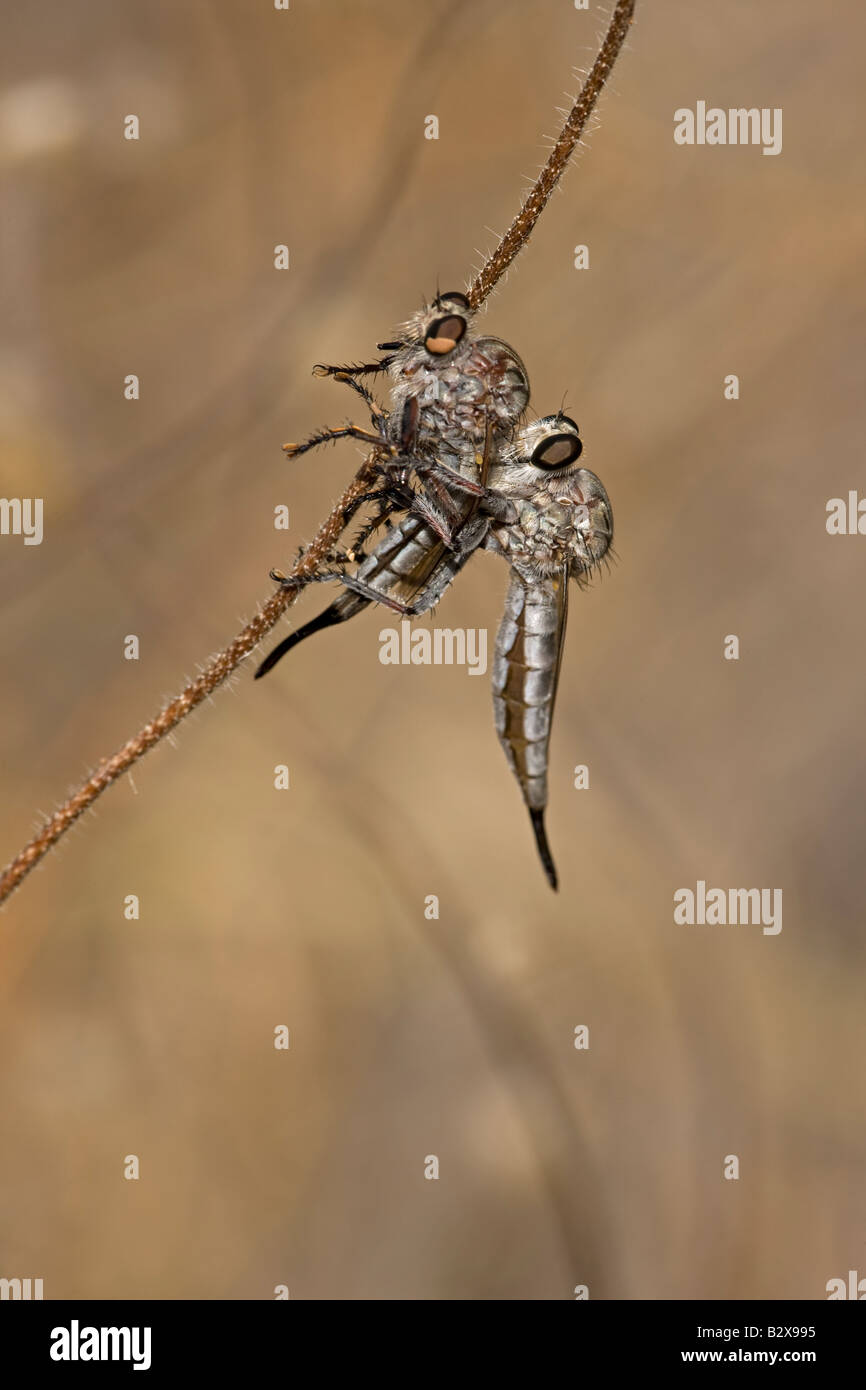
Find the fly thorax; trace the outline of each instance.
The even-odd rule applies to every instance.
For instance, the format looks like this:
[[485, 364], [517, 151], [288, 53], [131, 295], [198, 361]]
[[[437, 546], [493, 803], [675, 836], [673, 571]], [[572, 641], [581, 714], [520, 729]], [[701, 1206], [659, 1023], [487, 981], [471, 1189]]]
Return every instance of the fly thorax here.
[[529, 384], [526, 369], [516, 352], [507, 344], [496, 338], [481, 338], [476, 341], [472, 365], [479, 380], [483, 381], [490, 409], [503, 428], [514, 428], [529, 402]]

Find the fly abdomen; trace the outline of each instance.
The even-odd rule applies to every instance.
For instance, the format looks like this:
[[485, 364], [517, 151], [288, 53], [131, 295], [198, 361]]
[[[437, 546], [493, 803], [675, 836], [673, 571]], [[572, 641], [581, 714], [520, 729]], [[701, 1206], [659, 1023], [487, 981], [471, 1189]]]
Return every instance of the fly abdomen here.
[[549, 741], [567, 609], [567, 583], [565, 571], [554, 579], [527, 580], [512, 569], [504, 616], [497, 634], [493, 667], [493, 693], [495, 726], [506, 757], [518, 781], [530, 814], [540, 856], [551, 886], [557, 887], [556, 874], [544, 831], [543, 816], [548, 797], [547, 780]]
[[290, 650], [308, 637], [321, 630], [341, 623], [354, 616], [368, 605], [370, 600], [348, 590], [342, 593], [328, 608], [292, 633], [274, 648], [256, 670], [254, 678], [259, 679], [268, 673]]

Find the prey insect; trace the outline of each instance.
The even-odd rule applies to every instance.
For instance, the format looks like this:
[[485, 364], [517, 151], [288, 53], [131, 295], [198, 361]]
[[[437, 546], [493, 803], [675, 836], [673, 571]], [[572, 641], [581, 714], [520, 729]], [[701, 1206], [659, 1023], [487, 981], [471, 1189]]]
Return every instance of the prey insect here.
[[496, 638], [493, 677], [495, 727], [528, 808], [538, 849], [547, 878], [554, 890], [559, 882], [545, 832], [549, 742], [566, 625], [569, 580], [584, 581], [606, 555], [612, 539], [612, 511], [604, 487], [593, 473], [577, 465], [583, 446], [576, 423], [561, 413], [530, 423], [486, 465], [487, 485], [474, 510], [471, 544], [447, 544], [410, 511], [360, 563], [355, 574], [339, 576], [345, 591], [323, 612], [292, 634], [269, 656], [256, 673], [260, 677], [287, 651], [319, 630], [348, 620], [374, 600], [411, 617], [428, 611], [439, 601], [476, 548], [484, 548], [505, 557], [511, 569], [505, 612]]

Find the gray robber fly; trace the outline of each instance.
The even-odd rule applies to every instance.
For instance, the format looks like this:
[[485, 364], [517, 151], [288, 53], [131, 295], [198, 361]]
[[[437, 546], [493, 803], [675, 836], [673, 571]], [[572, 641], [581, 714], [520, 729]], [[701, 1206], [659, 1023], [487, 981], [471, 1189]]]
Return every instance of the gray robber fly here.
[[[304, 635], [353, 617], [371, 602], [385, 603], [398, 611], [423, 613], [433, 606], [485, 535], [490, 515], [497, 511], [497, 501], [485, 487], [491, 462], [510, 441], [530, 399], [526, 369], [515, 351], [500, 339], [471, 333], [472, 312], [464, 294], [450, 291], [416, 313], [398, 331], [399, 339], [378, 345], [390, 355], [375, 363], [346, 367], [316, 366], [315, 373], [348, 383], [368, 403], [374, 431], [351, 425], [322, 430], [303, 443], [283, 446], [291, 458], [336, 438], [355, 437], [373, 445], [382, 485], [366, 499], [380, 503], [378, 513], [338, 562], [352, 563], [368, 537], [397, 510], [405, 514], [371, 555], [366, 556], [353, 577], [354, 585], [310, 625], [290, 635], [272, 651], [256, 673], [256, 679], [266, 674]], [[356, 378], [374, 372], [387, 372], [391, 382], [392, 411], [384, 411]], [[486, 496], [486, 517], [478, 516], [480, 501]], [[336, 577], [323, 571], [321, 579]]]
[[549, 741], [566, 625], [569, 579], [583, 583], [609, 551], [613, 532], [612, 510], [604, 487], [593, 473], [576, 465], [583, 448], [576, 423], [561, 412], [529, 423], [491, 458], [489, 430], [486, 435], [485, 486], [473, 503], [469, 540], [463, 539], [459, 522], [450, 543], [410, 511], [361, 562], [354, 574], [336, 574], [345, 591], [322, 613], [290, 635], [258, 668], [256, 679], [265, 674], [287, 651], [315, 632], [347, 620], [375, 601], [410, 617], [424, 613], [438, 602], [468, 558], [479, 546], [504, 556], [511, 569], [504, 615], [496, 637], [493, 676], [494, 717], [497, 734], [528, 807], [539, 855], [551, 888], [559, 884], [545, 829]]
[[604, 487], [594, 473], [576, 465], [583, 446], [575, 422], [561, 413], [527, 424], [490, 472], [489, 489], [512, 504], [513, 511], [505, 522], [492, 518], [483, 546], [506, 557], [511, 569], [504, 614], [496, 637], [492, 678], [495, 728], [509, 764], [517, 779], [530, 815], [540, 859], [551, 887], [556, 890], [559, 882], [543, 822], [548, 799], [547, 778], [550, 736], [567, 620], [569, 580], [583, 584], [608, 553], [613, 539], [613, 513]]

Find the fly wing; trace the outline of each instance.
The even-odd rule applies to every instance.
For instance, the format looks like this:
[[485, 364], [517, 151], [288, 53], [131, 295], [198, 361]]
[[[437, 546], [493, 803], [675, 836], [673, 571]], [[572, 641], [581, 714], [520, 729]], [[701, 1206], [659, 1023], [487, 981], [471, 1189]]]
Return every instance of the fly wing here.
[[[377, 601], [398, 611], [411, 604], [416, 615], [426, 612], [439, 601], [472, 552], [454, 552], [418, 517], [410, 513], [389, 531], [346, 581], [347, 587], [325, 610], [290, 634], [266, 657], [255, 673], [256, 680], [268, 673], [284, 655], [306, 638], [328, 627], [340, 624], [364, 610], [370, 603]], [[361, 590], [352, 587], [356, 582]]]
[[410, 511], [380, 542], [372, 553], [360, 564], [353, 577], [382, 595], [382, 602], [392, 599], [404, 605], [412, 603], [423, 590], [446, 555], [447, 546], [424, 521]]
[[567, 564], [555, 577], [525, 579], [513, 568], [503, 618], [496, 637], [493, 670], [494, 723], [507, 759], [519, 783], [531, 817], [539, 853], [551, 887], [557, 888], [557, 874], [546, 839], [544, 816], [548, 796], [547, 779], [549, 741], [567, 617], [568, 569]]

